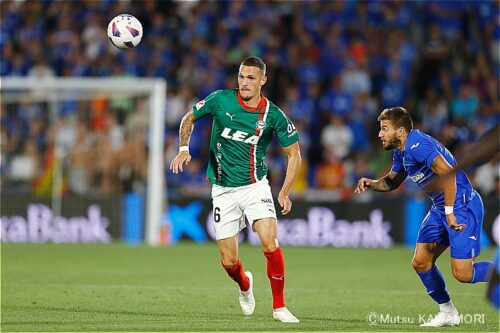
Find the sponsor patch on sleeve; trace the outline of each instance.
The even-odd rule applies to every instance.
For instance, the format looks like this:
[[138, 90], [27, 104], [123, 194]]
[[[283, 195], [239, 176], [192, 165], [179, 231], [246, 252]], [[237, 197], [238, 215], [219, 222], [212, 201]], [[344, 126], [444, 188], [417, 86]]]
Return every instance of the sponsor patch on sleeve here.
[[199, 101], [197, 104], [196, 102], [195, 108], [196, 106], [196, 110], [198, 110], [204, 106], [205, 104], [205, 100], [203, 100]]

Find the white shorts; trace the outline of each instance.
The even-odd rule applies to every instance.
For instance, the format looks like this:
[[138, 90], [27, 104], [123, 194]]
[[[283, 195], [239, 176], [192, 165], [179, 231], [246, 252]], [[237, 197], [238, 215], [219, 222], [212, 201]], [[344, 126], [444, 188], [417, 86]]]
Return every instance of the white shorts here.
[[254, 221], [264, 218], [273, 218], [277, 221], [274, 203], [270, 187], [267, 178], [263, 178], [262, 180], [254, 184], [238, 187], [225, 187], [217, 185], [212, 185], [212, 191], [213, 211], [215, 235], [217, 240], [225, 239], [235, 235], [245, 228], [245, 215], [248, 220], [251, 227]]

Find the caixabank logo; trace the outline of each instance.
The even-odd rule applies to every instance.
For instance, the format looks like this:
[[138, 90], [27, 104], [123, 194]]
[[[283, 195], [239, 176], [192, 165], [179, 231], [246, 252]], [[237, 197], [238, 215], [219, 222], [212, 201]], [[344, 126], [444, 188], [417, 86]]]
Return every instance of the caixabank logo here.
[[[337, 218], [334, 210], [328, 207], [316, 206], [312, 206], [306, 210], [305, 217], [287, 218], [280, 218], [278, 225], [278, 238], [281, 245], [300, 246], [316, 246], [353, 247], [386, 248], [391, 247], [395, 242], [391, 234], [393, 224], [384, 219], [383, 210], [376, 208], [368, 212], [365, 219], [350, 220]], [[240, 240], [247, 239], [250, 244], [256, 245], [260, 244], [258, 235], [247, 226], [247, 227], [240, 236]], [[206, 229], [212, 239], [215, 239], [212, 214], [208, 214], [206, 222]]]
[[109, 225], [109, 220], [101, 214], [101, 209], [99, 205], [95, 204], [88, 207], [87, 216], [76, 216], [70, 217], [58, 216], [54, 216], [52, 209], [44, 204], [30, 204], [27, 208], [26, 217], [18, 215], [1, 217], [1, 242], [24, 243], [43, 243], [47, 242], [62, 243], [109, 243], [113, 239], [107, 229]]

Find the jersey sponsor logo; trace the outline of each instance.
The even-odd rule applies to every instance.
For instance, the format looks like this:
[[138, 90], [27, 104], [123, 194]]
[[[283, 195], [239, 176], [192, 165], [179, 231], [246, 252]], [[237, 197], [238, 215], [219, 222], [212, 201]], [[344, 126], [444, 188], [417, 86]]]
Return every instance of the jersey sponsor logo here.
[[421, 172], [415, 175], [409, 177], [411, 178], [413, 182], [417, 183], [425, 177], [424, 173]]
[[218, 142], [217, 145], [217, 152], [216, 156], [217, 170], [216, 169], [217, 175], [217, 179], [218, 181], [222, 181], [222, 166], [221, 161], [222, 157], [221, 148], [222, 144]]
[[256, 129], [260, 131], [263, 131], [266, 127], [266, 123], [262, 120], [258, 120], [256, 123]]
[[412, 149], [413, 149], [419, 146], [419, 142], [418, 142], [414, 144], [409, 148]]
[[203, 100], [199, 101], [197, 104], [196, 102], [195, 108], [196, 106], [196, 110], [198, 110], [204, 106], [205, 104], [205, 100]]
[[234, 116], [236, 115], [234, 114], [232, 114], [232, 115], [227, 112], [226, 112], [225, 116], [226, 114], [230, 119], [232, 121]]
[[221, 136], [227, 139], [228, 139], [240, 142], [247, 143], [255, 145], [258, 143], [260, 137], [255, 135], [250, 135], [249, 133], [242, 131], [238, 130], [234, 130], [226, 127], [221, 134]]
[[263, 203], [267, 203], [271, 204], [273, 203], [271, 199], [267, 198], [265, 198], [261, 199], [262, 204]]

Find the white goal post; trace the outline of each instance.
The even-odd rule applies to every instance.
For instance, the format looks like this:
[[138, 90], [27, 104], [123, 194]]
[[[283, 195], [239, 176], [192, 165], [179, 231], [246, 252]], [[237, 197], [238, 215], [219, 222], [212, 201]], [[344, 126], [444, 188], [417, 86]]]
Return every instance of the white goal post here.
[[167, 85], [165, 79], [145, 78], [55, 78], [0, 77], [0, 89], [2, 93], [2, 103], [8, 102], [9, 96], [5, 92], [13, 93], [17, 91], [21, 93], [32, 92], [37, 101], [43, 101], [53, 105], [58, 101], [64, 100], [64, 94], [70, 93], [78, 94], [80, 99], [91, 98], [89, 94], [99, 93], [111, 96], [122, 93], [132, 96], [149, 96], [149, 129], [148, 144], [149, 148], [145, 232], [146, 243], [150, 245], [158, 245], [160, 241], [160, 227], [165, 198], [164, 193], [164, 160], [163, 156], [164, 146], [164, 123], [166, 104], [166, 93]]

